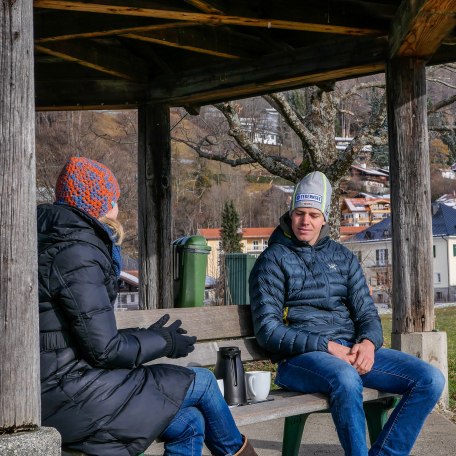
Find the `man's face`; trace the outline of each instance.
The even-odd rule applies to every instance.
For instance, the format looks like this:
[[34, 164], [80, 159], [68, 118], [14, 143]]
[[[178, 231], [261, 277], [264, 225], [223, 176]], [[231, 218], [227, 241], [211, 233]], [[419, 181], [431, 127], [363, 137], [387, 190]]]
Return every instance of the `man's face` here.
[[298, 240], [307, 242], [311, 245], [315, 244], [322, 228], [326, 223], [322, 212], [317, 209], [311, 208], [296, 208], [291, 214], [291, 224], [292, 230]]

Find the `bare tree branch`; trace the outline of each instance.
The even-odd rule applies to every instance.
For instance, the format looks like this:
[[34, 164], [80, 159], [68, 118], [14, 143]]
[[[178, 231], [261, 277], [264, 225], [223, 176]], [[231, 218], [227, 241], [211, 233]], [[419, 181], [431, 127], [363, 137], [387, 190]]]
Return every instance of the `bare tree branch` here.
[[317, 169], [318, 167], [317, 157], [315, 151], [316, 137], [307, 129], [282, 93], [275, 93], [264, 97], [272, 106], [277, 108], [280, 113], [285, 118], [287, 123], [299, 137], [303, 145], [303, 149], [307, 153], [311, 166]]
[[353, 139], [343, 152], [340, 153], [338, 159], [331, 165], [327, 171], [328, 176], [330, 179], [337, 180], [344, 176], [352, 164], [357, 155], [362, 151], [363, 147], [368, 144], [373, 145], [379, 145], [386, 144], [387, 140], [386, 131], [383, 135], [378, 133], [386, 119], [386, 99], [384, 98], [380, 107], [378, 114], [371, 122], [367, 123]]
[[456, 130], [456, 125], [449, 125], [445, 126], [430, 126], [429, 129], [430, 131], [445, 132], [455, 132]]
[[230, 127], [229, 133], [236, 141], [243, 150], [257, 163], [271, 173], [284, 178], [295, 183], [298, 169], [297, 165], [293, 163], [286, 165], [275, 160], [269, 155], [260, 150], [258, 146], [251, 141], [246, 133], [243, 129], [237, 112], [234, 105], [231, 103], [224, 103], [215, 105], [226, 118]]
[[440, 101], [435, 103], [431, 106], [428, 109], [428, 113], [434, 113], [443, 108], [452, 104], [456, 101], [456, 95], [455, 95], [451, 97]]
[[364, 90], [371, 88], [377, 88], [384, 89], [385, 87], [385, 82], [379, 81], [373, 81], [369, 82], [356, 84], [347, 91], [344, 94], [340, 95], [340, 100], [344, 101], [353, 96], [359, 96], [359, 91]]
[[456, 86], [446, 82], [444, 80], [437, 78], [429, 78], [428, 76], [427, 81], [432, 82], [434, 82], [450, 88], [455, 89], [456, 89]]
[[194, 151], [201, 157], [209, 160], [221, 162], [229, 165], [233, 167], [239, 166], [243, 165], [256, 163], [256, 161], [250, 157], [246, 157], [233, 159], [228, 157], [228, 154], [222, 155], [214, 153], [214, 151], [210, 150], [204, 150], [204, 145], [200, 143], [196, 143], [179, 138], [172, 138], [173, 141], [181, 143], [186, 145]]

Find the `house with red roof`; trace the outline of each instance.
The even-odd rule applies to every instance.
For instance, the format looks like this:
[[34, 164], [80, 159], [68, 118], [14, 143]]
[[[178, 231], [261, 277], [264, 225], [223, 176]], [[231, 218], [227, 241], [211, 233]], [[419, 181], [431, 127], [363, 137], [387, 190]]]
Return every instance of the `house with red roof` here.
[[[269, 238], [276, 227], [260, 227], [258, 228], [242, 228], [242, 235], [241, 243], [242, 247], [242, 252], [257, 256], [264, 250], [267, 248]], [[222, 253], [221, 246], [221, 228], [202, 228], [198, 230], [198, 234], [206, 238], [208, 244], [211, 248], [211, 252], [208, 259], [207, 275], [217, 278], [219, 275], [219, 261], [220, 253]]]

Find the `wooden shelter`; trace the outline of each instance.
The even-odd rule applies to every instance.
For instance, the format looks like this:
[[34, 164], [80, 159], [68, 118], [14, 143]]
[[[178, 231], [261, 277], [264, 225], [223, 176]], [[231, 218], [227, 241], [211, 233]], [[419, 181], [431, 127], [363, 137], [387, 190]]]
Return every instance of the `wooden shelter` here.
[[39, 425], [36, 256], [34, 197], [34, 107], [38, 110], [139, 108], [139, 180], [142, 299], [150, 308], [171, 306], [171, 239], [169, 106], [182, 106], [196, 114], [200, 105], [386, 71], [390, 138], [395, 291], [394, 332], [432, 331], [433, 321], [430, 185], [426, 111], [425, 65], [456, 61], [456, 0], [167, 0], [159, 1], [113, 0], [33, 0], [5, 0], [0, 5], [0, 136], [2, 140], [0, 160], [0, 347], [1, 367], [0, 430]]

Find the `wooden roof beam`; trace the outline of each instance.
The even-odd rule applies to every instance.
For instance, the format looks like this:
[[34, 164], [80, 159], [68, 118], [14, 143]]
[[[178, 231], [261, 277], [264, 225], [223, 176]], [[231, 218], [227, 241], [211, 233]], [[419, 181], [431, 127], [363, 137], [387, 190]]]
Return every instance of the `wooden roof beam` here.
[[456, 0], [403, 0], [399, 8], [391, 28], [390, 39], [390, 50], [389, 54], [390, 58], [405, 56], [413, 56], [421, 58], [427, 58], [433, 55], [437, 50], [446, 36], [452, 32], [456, 25]]
[[115, 109], [134, 109], [142, 102], [146, 99], [146, 85], [123, 80], [86, 80], [76, 79], [69, 86], [68, 81], [60, 81], [40, 82], [36, 88], [36, 111], [71, 110]]
[[139, 81], [147, 79], [147, 70], [142, 60], [135, 58], [130, 54], [125, 52], [122, 48], [117, 47], [112, 49], [92, 43], [88, 46], [86, 42], [82, 43], [75, 40], [70, 41], [49, 43], [35, 45], [35, 49], [40, 52], [57, 57], [63, 60], [77, 63], [86, 67], [123, 79], [134, 81]]
[[145, 26], [139, 26], [119, 28], [103, 29], [93, 27], [91, 30], [80, 33], [60, 33], [56, 34], [52, 32], [52, 28], [47, 27], [43, 32], [47, 34], [40, 38], [35, 39], [35, 43], [42, 43], [58, 41], [63, 41], [71, 39], [89, 38], [93, 38], [120, 35], [125, 35], [129, 33], [136, 33], [149, 32], [180, 28], [191, 27], [200, 24], [189, 22], [184, 22], [180, 21], [178, 22], [171, 22], [163, 24], [157, 24]]
[[299, 21], [256, 17], [252, 15], [248, 17], [231, 15], [199, 13], [190, 10], [178, 9], [165, 9], [166, 5], [151, 1], [109, 0], [84, 1], [70, 0], [34, 0], [34, 7], [67, 11], [75, 11], [132, 16], [149, 17], [163, 19], [188, 21], [212, 25], [222, 25], [220, 24], [266, 28], [273, 28], [348, 35], [381, 35], [386, 32], [382, 30], [360, 27], [336, 25], [328, 23], [312, 23]]
[[[355, 43], [349, 39], [334, 43], [320, 44], [291, 53], [281, 53], [274, 55], [269, 55], [244, 63], [228, 64], [215, 68], [206, 68], [196, 71], [183, 72], [172, 81], [158, 79], [151, 81], [150, 101], [164, 102], [174, 106], [197, 105], [206, 104], [294, 88], [330, 80], [336, 80], [384, 71], [387, 52], [387, 38], [365, 38]], [[269, 65], [273, 59], [275, 65]]]
[[194, 7], [206, 13], [221, 14], [223, 14], [223, 8], [219, 1], [213, 0], [209, 1], [205, 0], [184, 0], [185, 2]]
[[168, 46], [215, 56], [230, 59], [251, 58], [253, 53], [262, 55], [270, 52], [258, 39], [245, 35], [240, 37], [225, 30], [221, 30], [217, 27], [203, 27], [199, 27], [139, 33], [132, 33], [124, 35], [125, 37], [153, 43], [164, 46]]

